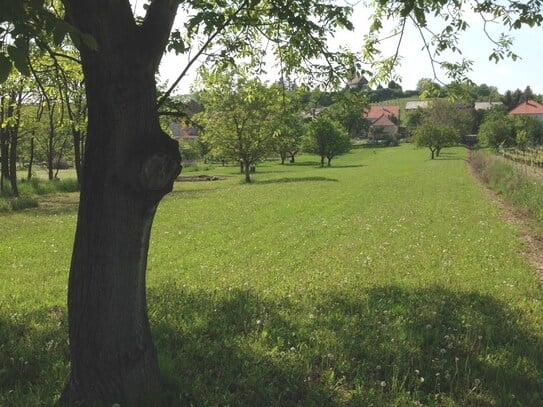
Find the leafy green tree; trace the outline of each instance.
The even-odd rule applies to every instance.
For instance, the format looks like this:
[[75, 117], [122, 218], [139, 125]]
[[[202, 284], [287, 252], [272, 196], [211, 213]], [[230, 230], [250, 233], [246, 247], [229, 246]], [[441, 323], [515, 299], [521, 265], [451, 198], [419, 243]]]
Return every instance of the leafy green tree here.
[[369, 122], [363, 117], [362, 113], [369, 105], [367, 98], [365, 93], [348, 90], [336, 93], [333, 97], [334, 102], [327, 111], [327, 114], [334, 118], [337, 121], [345, 128], [350, 138], [356, 137], [360, 132], [369, 129]]
[[445, 126], [449, 126], [453, 128], [462, 136], [470, 133], [474, 122], [473, 113], [473, 109], [469, 106], [459, 101], [455, 101], [444, 99], [438, 99], [431, 102], [425, 113], [424, 121]]
[[511, 146], [515, 144], [515, 130], [512, 121], [508, 115], [501, 111], [498, 110], [489, 112], [481, 124], [478, 135], [479, 143], [494, 148]]
[[414, 142], [417, 147], [428, 147], [431, 153], [431, 159], [434, 159], [435, 157], [442, 148], [458, 142], [459, 138], [458, 131], [451, 126], [432, 122], [425, 122], [414, 130]]
[[291, 163], [295, 163], [295, 157], [300, 150], [302, 137], [305, 129], [304, 123], [299, 112], [303, 111], [303, 99], [306, 92], [304, 88], [294, 88], [288, 89], [282, 83], [277, 87], [277, 91], [280, 95], [276, 100], [277, 105], [273, 107], [274, 111], [272, 121], [270, 125], [273, 132], [273, 150], [279, 154], [281, 161], [283, 165], [288, 156]]
[[[513, 118], [513, 124], [516, 134], [516, 138], [522, 140], [522, 144], [526, 145], [529, 144], [536, 145], [540, 145], [543, 139], [543, 123], [539, 120], [537, 118], [523, 115], [519, 115]], [[519, 133], [523, 134], [519, 137]]]
[[335, 157], [349, 152], [352, 148], [352, 144], [347, 133], [341, 125], [326, 115], [322, 114], [311, 121], [308, 127], [304, 142], [304, 149], [305, 151], [319, 155], [321, 159], [321, 167], [324, 167], [325, 158], [327, 161], [327, 166], [331, 166], [331, 160]]
[[37, 121], [45, 120], [46, 126], [45, 137], [39, 139], [45, 152], [49, 181], [56, 178], [54, 170], [57, 169], [58, 174], [58, 165], [69, 146], [69, 121], [65, 114], [65, 95], [60, 76], [61, 74], [61, 67], [57, 64], [50, 64], [50, 61], [42, 54], [34, 54], [32, 59], [29, 62], [29, 67], [38, 90], [39, 94]]
[[272, 124], [279, 93], [277, 87], [266, 87], [257, 79], [248, 77], [247, 73], [239, 69], [227, 69], [229, 70], [202, 71], [202, 91], [198, 94], [204, 106], [204, 111], [196, 115], [194, 119], [203, 129], [202, 136], [209, 145], [214, 154], [240, 163], [247, 183], [251, 183], [250, 168], [272, 151], [273, 142], [273, 133]]
[[295, 163], [295, 157], [298, 153], [301, 146], [302, 138], [305, 130], [305, 126], [298, 113], [292, 112], [280, 112], [277, 113], [272, 125], [273, 135], [273, 143], [274, 149], [279, 155], [281, 160], [281, 164], [284, 164], [287, 157], [290, 157], [290, 163]]
[[0, 162], [0, 192], [4, 194], [4, 179], [10, 182], [12, 196], [19, 196], [17, 182], [17, 168], [18, 144], [23, 124], [23, 104], [30, 94], [30, 85], [28, 80], [20, 75], [13, 73], [6, 82], [0, 83]]
[[424, 111], [422, 108], [418, 107], [414, 110], [410, 112], [406, 115], [407, 119], [406, 120], [406, 124], [409, 131], [413, 132], [415, 128], [422, 124], [424, 117]]

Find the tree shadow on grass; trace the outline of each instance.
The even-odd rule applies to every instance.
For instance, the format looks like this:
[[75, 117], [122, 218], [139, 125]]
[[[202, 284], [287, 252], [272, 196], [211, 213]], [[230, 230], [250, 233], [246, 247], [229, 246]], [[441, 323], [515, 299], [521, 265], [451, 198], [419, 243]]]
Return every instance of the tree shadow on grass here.
[[254, 291], [189, 292], [170, 286], [151, 291], [150, 301], [154, 318], [154, 333], [163, 371], [169, 383], [173, 405], [332, 405], [405, 405], [414, 403], [460, 405], [508, 405], [539, 406], [543, 401], [543, 345], [536, 324], [530, 325], [519, 311], [492, 297], [476, 293], [461, 293], [438, 287], [410, 290], [394, 286], [379, 287], [358, 292], [308, 292], [309, 298], [266, 298]]
[[[540, 326], [519, 310], [491, 296], [473, 292], [458, 292], [442, 287], [408, 289], [393, 285], [351, 291], [300, 290], [298, 295], [280, 297], [249, 290], [188, 290], [171, 283], [149, 289], [150, 319], [163, 373], [168, 386], [168, 406], [202, 405], [269, 406], [417, 405], [508, 406], [541, 406], [543, 402], [543, 346]], [[61, 390], [69, 371], [65, 308], [57, 306], [50, 306], [27, 312], [15, 312], [13, 307], [0, 309], [0, 405], [53, 405]]]
[[326, 167], [324, 168], [335, 168], [339, 169], [340, 168], [358, 168], [367, 167], [367, 165], [359, 164], [354, 164], [348, 165], [350, 164], [344, 165], [336, 165], [332, 163], [333, 164], [329, 167], [324, 166]]
[[469, 160], [464, 154], [460, 154], [455, 152], [442, 152], [434, 159], [442, 161], [458, 161], [462, 160], [463, 161], [469, 161]]
[[58, 306], [49, 306], [30, 311], [21, 310], [6, 312], [0, 309], [0, 406], [26, 406], [43, 405], [52, 406], [58, 398], [69, 373], [69, 358], [67, 325], [65, 308]]
[[298, 166], [305, 167], [303, 166], [314, 167], [320, 167], [321, 165], [319, 161], [306, 161], [298, 162], [298, 161], [294, 163], [285, 163], [284, 165], [288, 167], [289, 166]]
[[266, 184], [279, 183], [302, 182], [316, 182], [325, 181], [332, 182], [336, 182], [339, 180], [330, 178], [315, 176], [317, 177], [288, 177], [275, 179], [265, 180], [259, 181], [261, 180], [255, 180], [254, 184]]

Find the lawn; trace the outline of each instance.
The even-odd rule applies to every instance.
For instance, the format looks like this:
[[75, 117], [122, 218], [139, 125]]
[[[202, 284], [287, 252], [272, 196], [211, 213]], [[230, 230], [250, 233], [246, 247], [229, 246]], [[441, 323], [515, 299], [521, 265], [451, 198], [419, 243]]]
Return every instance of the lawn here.
[[[502, 222], [499, 211], [469, 174], [463, 149], [446, 149], [439, 160], [428, 160], [428, 152], [405, 145], [395, 148], [358, 150], [332, 161], [332, 168], [319, 168], [317, 157], [305, 155], [289, 166], [269, 161], [257, 167], [253, 185], [244, 185], [238, 168], [217, 166], [205, 172], [225, 179], [205, 182], [179, 182], [160, 205], [153, 229], [148, 271], [149, 314], [171, 405], [296, 406], [300, 405], [413, 406], [536, 406], [543, 405], [543, 293], [532, 268], [522, 257], [518, 230]], [[65, 193], [36, 209], [0, 215], [0, 281], [0, 406], [52, 405], [68, 375], [68, 361], [65, 302], [68, 269], [76, 215], [75, 195]]]

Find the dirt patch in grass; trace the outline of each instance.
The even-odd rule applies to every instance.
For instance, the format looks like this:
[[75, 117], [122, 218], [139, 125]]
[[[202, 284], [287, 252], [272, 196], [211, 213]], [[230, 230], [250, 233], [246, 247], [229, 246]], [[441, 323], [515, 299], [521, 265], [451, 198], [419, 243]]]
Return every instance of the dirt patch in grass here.
[[177, 177], [176, 181], [183, 182], [208, 181], [215, 181], [225, 179], [223, 178], [212, 175], [196, 175], [194, 176], [181, 176]]
[[79, 204], [79, 193], [66, 193], [62, 194], [59, 194], [40, 196], [38, 202], [39, 200], [39, 208], [43, 210], [75, 210]]
[[[471, 175], [482, 187], [489, 199], [499, 207], [505, 221], [509, 224], [514, 226], [519, 230], [521, 239], [525, 250], [522, 254], [535, 270], [542, 285], [543, 283], [543, 228], [527, 214], [514, 207], [511, 203], [507, 202], [504, 198], [488, 187], [480, 178], [478, 174], [468, 161], [467, 164]], [[537, 174], [529, 174], [532, 176], [541, 176], [541, 173]]]

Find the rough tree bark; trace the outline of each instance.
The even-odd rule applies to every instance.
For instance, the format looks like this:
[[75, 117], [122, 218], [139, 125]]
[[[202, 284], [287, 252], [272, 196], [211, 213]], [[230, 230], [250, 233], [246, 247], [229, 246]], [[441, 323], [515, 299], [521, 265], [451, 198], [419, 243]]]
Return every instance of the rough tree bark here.
[[99, 46], [95, 51], [83, 45], [80, 49], [88, 102], [88, 126], [78, 219], [69, 280], [68, 305], [71, 366], [71, 375], [59, 405], [110, 405], [117, 403], [123, 406], [154, 405], [153, 398], [160, 390], [159, 370], [147, 315], [145, 277], [150, 231], [157, 204], [170, 189], [180, 169], [180, 158], [176, 142], [161, 131], [156, 110], [155, 74], [165, 46], [178, 3], [170, 0], [155, 1], [150, 5], [143, 25], [136, 24], [128, 1], [84, 0], [64, 0], [70, 22], [83, 32], [92, 35]]

